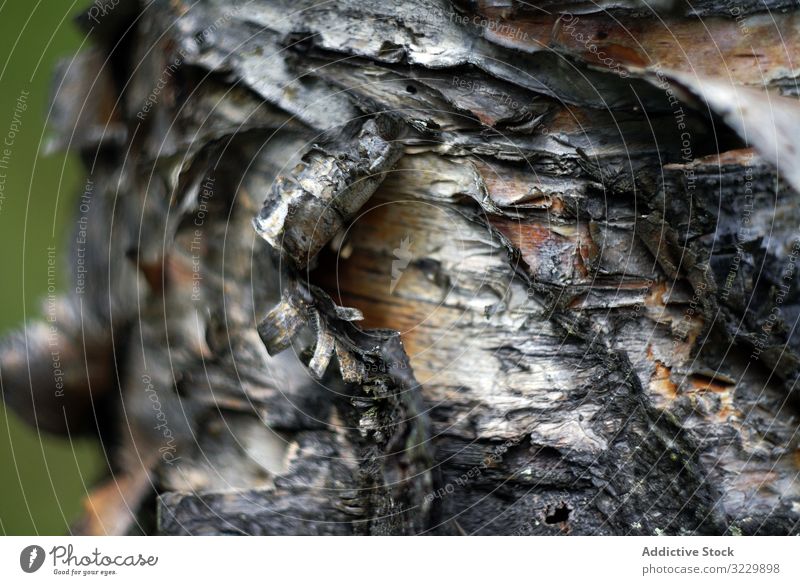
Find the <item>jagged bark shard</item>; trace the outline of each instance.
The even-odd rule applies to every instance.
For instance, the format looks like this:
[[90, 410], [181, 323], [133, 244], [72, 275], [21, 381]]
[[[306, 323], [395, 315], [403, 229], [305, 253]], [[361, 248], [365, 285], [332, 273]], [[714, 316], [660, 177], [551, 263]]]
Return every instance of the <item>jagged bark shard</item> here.
[[[303, 286], [291, 275], [291, 284], [280, 304], [270, 312], [260, 327], [261, 332], [275, 330], [266, 321], [286, 322], [280, 311], [289, 311], [293, 320], [300, 314], [315, 334], [314, 350], [307, 366], [316, 378], [322, 378], [334, 353], [337, 357], [341, 379], [352, 386], [347, 392], [354, 408], [347, 416], [358, 433], [353, 442], [361, 448], [358, 460], [361, 473], [356, 484], [362, 510], [369, 511], [358, 531], [373, 534], [417, 533], [427, 529], [431, 504], [425, 499], [432, 489], [428, 423], [420, 401], [420, 387], [413, 375], [399, 335], [395, 332], [382, 330], [362, 330], [352, 322], [362, 319], [360, 311], [340, 307], [320, 288]], [[300, 313], [295, 310], [299, 305], [305, 308]]]

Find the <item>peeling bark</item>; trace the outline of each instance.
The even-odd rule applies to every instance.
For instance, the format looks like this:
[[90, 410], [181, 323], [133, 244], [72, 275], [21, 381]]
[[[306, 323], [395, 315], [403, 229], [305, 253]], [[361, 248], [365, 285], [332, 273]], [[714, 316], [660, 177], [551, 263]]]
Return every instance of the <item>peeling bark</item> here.
[[98, 431], [113, 463], [109, 481], [94, 492], [79, 531], [195, 534], [797, 534], [800, 529], [798, 410], [800, 275], [797, 70], [798, 12], [782, 0], [740, 3], [734, 15], [726, 2], [549, 2], [420, 0], [401, 2], [207, 1], [131, 3], [91, 30], [97, 44], [61, 73], [53, 146], [81, 152], [92, 184], [86, 249], [76, 240], [71, 266], [91, 274], [92, 286], [59, 299], [56, 344], [86, 370], [69, 369], [65, 398], [53, 401], [47, 327], [37, 322], [4, 342], [1, 363], [5, 401], [29, 421], [53, 432]]

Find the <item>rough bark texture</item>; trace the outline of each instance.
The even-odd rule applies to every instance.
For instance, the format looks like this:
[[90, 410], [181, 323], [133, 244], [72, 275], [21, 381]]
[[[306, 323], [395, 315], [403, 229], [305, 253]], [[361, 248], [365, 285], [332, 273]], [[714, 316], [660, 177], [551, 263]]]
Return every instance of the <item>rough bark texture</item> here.
[[[800, 56], [800, 15], [793, 2], [556, 2], [405, 0], [156, 2], [124, 2], [106, 15], [82, 19], [96, 46], [63, 65], [55, 87], [56, 134], [52, 146], [80, 151], [89, 174], [70, 259], [74, 287], [51, 309], [50, 325], [35, 324], [3, 343], [2, 376], [5, 400], [25, 418], [52, 432], [97, 432], [108, 452], [113, 473], [89, 500], [78, 531], [180, 534], [797, 534], [800, 530], [799, 390], [800, 246], [800, 108], [795, 59]], [[68, 356], [64, 395], [53, 392], [49, 343]]]

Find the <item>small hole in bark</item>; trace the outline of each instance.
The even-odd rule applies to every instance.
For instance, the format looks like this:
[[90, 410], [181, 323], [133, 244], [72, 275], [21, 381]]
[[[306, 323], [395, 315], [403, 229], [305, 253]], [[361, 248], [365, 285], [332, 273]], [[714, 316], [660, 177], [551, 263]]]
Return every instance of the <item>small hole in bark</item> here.
[[608, 37], [608, 33], [604, 31], [598, 31], [596, 35], [596, 38], [599, 40], [603, 40], [607, 38]]
[[413, 86], [412, 85], [408, 85], [406, 88], [406, 91], [412, 95], [417, 93], [417, 89]]
[[547, 514], [544, 521], [548, 524], [555, 524], [565, 522], [569, 519], [569, 515], [571, 510], [564, 502], [560, 506], [556, 507], [554, 511], [550, 514]]

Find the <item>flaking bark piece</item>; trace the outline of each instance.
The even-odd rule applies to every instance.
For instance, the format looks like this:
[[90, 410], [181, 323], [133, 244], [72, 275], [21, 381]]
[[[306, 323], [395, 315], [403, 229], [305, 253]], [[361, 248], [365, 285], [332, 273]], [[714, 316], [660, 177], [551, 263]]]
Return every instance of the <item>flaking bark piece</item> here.
[[260, 331], [280, 330], [279, 337], [285, 346], [289, 341], [289, 331], [300, 333], [299, 327], [286, 327], [286, 313], [290, 313], [288, 321], [304, 317], [306, 325], [316, 331], [316, 345], [307, 367], [316, 378], [323, 378], [335, 351], [343, 381], [351, 385], [349, 389], [352, 409], [345, 411], [349, 425], [358, 430], [354, 440], [359, 445], [361, 501], [372, 519], [364, 532], [372, 534], [416, 533], [426, 528], [432, 504], [425, 496], [432, 491], [432, 457], [429, 451], [429, 422], [422, 403], [420, 386], [414, 376], [399, 333], [389, 329], [362, 330], [354, 321], [362, 318], [359, 310], [339, 307], [323, 289], [299, 282], [292, 274], [282, 302], [268, 315], [281, 321], [272, 325], [261, 323]]
[[335, 339], [328, 329], [321, 315], [317, 313], [314, 319], [317, 335], [317, 340], [313, 356], [308, 366], [313, 375], [318, 379], [322, 378], [329, 364], [335, 348]]
[[254, 226], [258, 234], [298, 268], [305, 268], [316, 255], [344, 226], [368, 200], [403, 153], [403, 145], [396, 141], [400, 125], [389, 116], [381, 115], [365, 121], [355, 139], [331, 148], [314, 145], [310, 147], [290, 176], [281, 176], [274, 183], [261, 211], [254, 220]]
[[274, 355], [288, 348], [304, 326], [308, 326], [315, 332], [316, 340], [314, 352], [308, 366], [312, 374], [317, 378], [322, 378], [335, 351], [341, 364], [348, 363], [348, 368], [342, 367], [343, 378], [348, 382], [362, 381], [363, 376], [352, 376], [353, 364], [358, 363], [357, 357], [347, 355], [347, 351], [331, 329], [328, 322], [346, 324], [363, 319], [363, 314], [356, 308], [339, 306], [322, 290], [312, 286], [307, 288], [296, 283], [285, 291], [279, 304], [272, 309], [258, 326], [258, 332], [270, 355]]
[[270, 355], [274, 355], [281, 352], [289, 347], [293, 338], [306, 323], [308, 318], [307, 316], [310, 308], [306, 302], [294, 295], [286, 294], [282, 298], [279, 304], [271, 310], [257, 328], [260, 337]]

